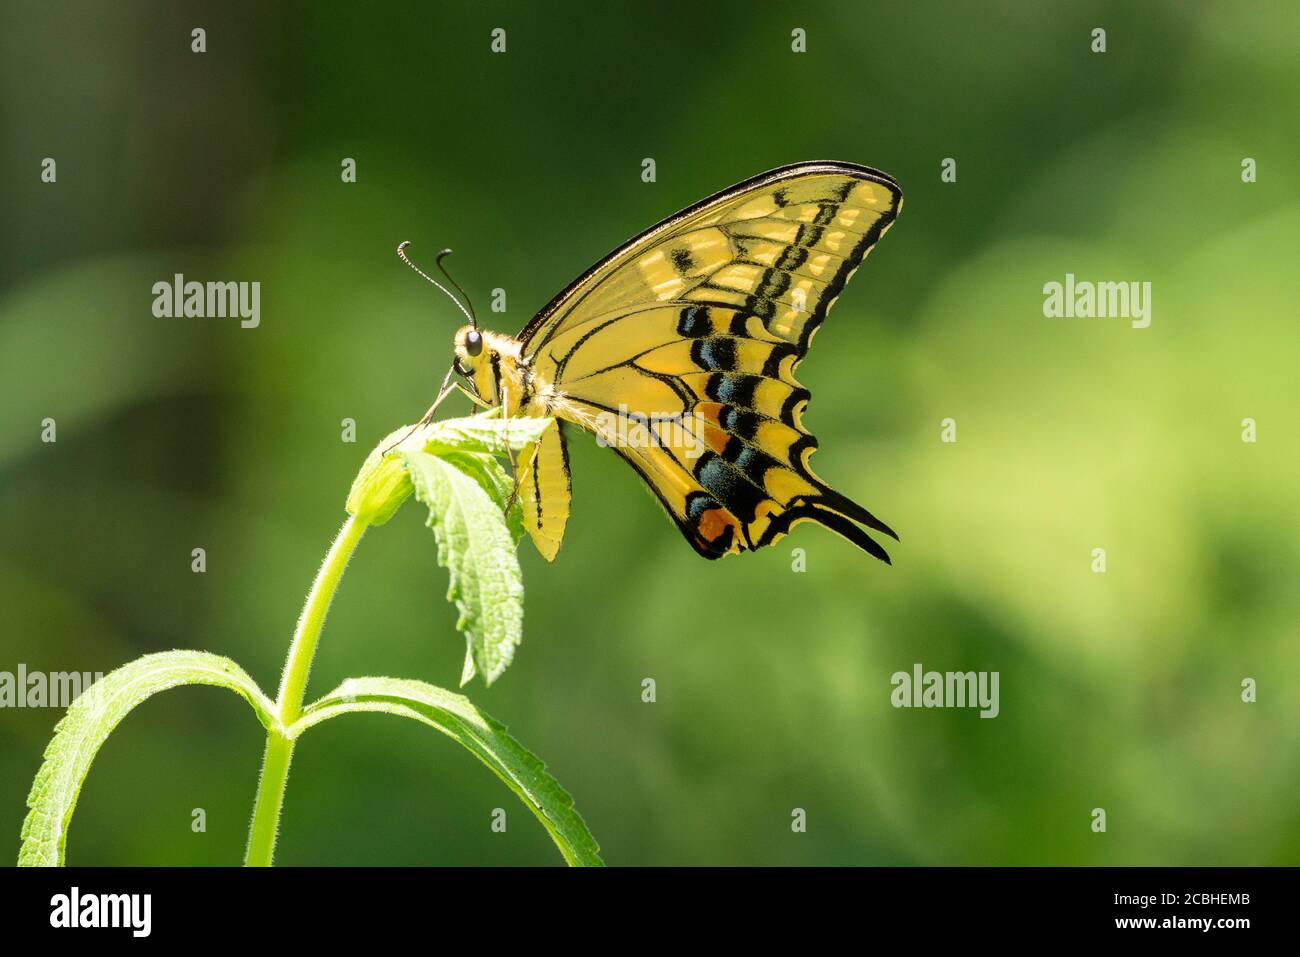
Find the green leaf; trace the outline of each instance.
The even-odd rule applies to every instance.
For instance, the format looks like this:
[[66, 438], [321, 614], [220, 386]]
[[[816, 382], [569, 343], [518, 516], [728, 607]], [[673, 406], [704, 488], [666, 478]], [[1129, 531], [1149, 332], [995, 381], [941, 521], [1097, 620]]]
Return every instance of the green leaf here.
[[58, 723], [28, 797], [29, 812], [22, 827], [19, 866], [61, 866], [64, 862], [67, 831], [83, 781], [99, 748], [120, 721], [137, 705], [154, 694], [180, 685], [204, 684], [225, 687], [246, 698], [267, 730], [280, 729], [274, 706], [240, 667], [227, 658], [195, 651], [172, 651], [144, 656], [110, 673], [79, 696]]
[[504, 454], [507, 447], [516, 452], [521, 451], [539, 440], [548, 427], [555, 421], [551, 418], [536, 418], [523, 416], [507, 419], [479, 415], [471, 417], [435, 422], [426, 427], [419, 441], [422, 450], [440, 454], [445, 451], [460, 451]]
[[[480, 481], [489, 492], [505, 483], [506, 494], [496, 496], [503, 509], [514, 483], [493, 456], [507, 451], [520, 452], [536, 441], [555, 420], [548, 418], [519, 417], [509, 420], [491, 417], [500, 410], [494, 409], [477, 416], [439, 421], [422, 426], [404, 426], [387, 435], [369, 454], [353, 483], [346, 502], [346, 511], [371, 525], [383, 525], [412, 492], [412, 486], [404, 467], [403, 454], [420, 450], [445, 457], [458, 453], [473, 453], [496, 463], [482, 467], [492, 470], [492, 484]], [[516, 516], [520, 520], [515, 540], [522, 534], [522, 519]]]
[[422, 682], [378, 677], [349, 678], [327, 696], [308, 707], [286, 733], [294, 740], [306, 729], [332, 717], [351, 712], [381, 712], [416, 719], [452, 737], [488, 766], [524, 803], [542, 823], [568, 863], [575, 866], [602, 866], [597, 843], [574, 806], [573, 797], [546, 771], [544, 763], [510, 736], [504, 726], [475, 707], [467, 698]]
[[[496, 457], [508, 451], [522, 452], [553, 425], [554, 419], [522, 417], [502, 420], [499, 407], [474, 416], [403, 427], [386, 436], [367, 457], [347, 498], [347, 511], [365, 524], [383, 525], [413, 491], [431, 509], [428, 523], [438, 538], [439, 561], [450, 573], [448, 598], [456, 603], [467, 644], [462, 686], [480, 672], [489, 685], [508, 667], [522, 634], [522, 582], [515, 550], [525, 531], [512, 476]], [[466, 478], [483, 493], [476, 494]]]
[[448, 599], [454, 602], [460, 614], [457, 626], [467, 637], [467, 658], [461, 684], [468, 682], [477, 670], [489, 685], [506, 670], [522, 637], [523, 583], [515, 547], [517, 541], [501, 510], [503, 503], [500, 487], [493, 480], [488, 489], [483, 482], [488, 467], [482, 458], [463, 453], [441, 457], [422, 451], [406, 451], [402, 455], [418, 499], [429, 508], [428, 525], [434, 530], [438, 545], [438, 563], [449, 570]]
[[[443, 452], [439, 457], [449, 462], [474, 479], [491, 497], [505, 517], [513, 542], [517, 546], [524, 533], [522, 510], [518, 497], [514, 492], [514, 478], [502, 465], [499, 459], [489, 454], [465, 452]], [[508, 514], [504, 510], [513, 495], [514, 500]]]

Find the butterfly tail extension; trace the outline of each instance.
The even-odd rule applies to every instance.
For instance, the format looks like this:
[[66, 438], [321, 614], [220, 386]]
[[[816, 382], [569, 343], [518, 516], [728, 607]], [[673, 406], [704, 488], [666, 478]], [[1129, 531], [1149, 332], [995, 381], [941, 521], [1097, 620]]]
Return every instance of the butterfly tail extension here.
[[840, 536], [886, 564], [893, 565], [885, 549], [848, 516], [831, 507], [823, 500], [805, 502], [791, 506], [775, 518], [756, 547], [772, 544], [777, 539], [786, 534], [793, 526], [805, 522], [815, 522]]
[[818, 504], [811, 504], [809, 519], [815, 521], [849, 541], [886, 564], [893, 564], [886, 550], [873, 539], [859, 526], [840, 513]]
[[891, 537], [896, 541], [900, 540], [896, 532], [866, 509], [842, 494], [818, 482], [822, 497], [821, 506], [849, 518], [854, 521]]
[[856, 502], [822, 482], [805, 466], [801, 471], [807, 481], [817, 489], [817, 495], [806, 498], [787, 514], [795, 514], [787, 525], [792, 525], [800, 521], [815, 521], [887, 564], [893, 563], [883, 547], [868, 535], [859, 525], [892, 537], [896, 541], [901, 540], [894, 530]]

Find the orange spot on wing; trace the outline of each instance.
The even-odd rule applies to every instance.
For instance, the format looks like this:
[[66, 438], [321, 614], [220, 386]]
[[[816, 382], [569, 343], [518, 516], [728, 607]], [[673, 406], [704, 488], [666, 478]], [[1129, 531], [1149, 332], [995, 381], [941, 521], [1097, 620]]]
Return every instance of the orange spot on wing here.
[[719, 419], [722, 408], [721, 404], [715, 403], [698, 403], [693, 411], [702, 421], [703, 440], [706, 445], [715, 452], [720, 453], [725, 447], [728, 441], [728, 433], [722, 429]]
[[734, 529], [735, 525], [721, 509], [714, 508], [706, 510], [701, 514], [697, 527], [699, 534], [709, 543], [715, 542], [730, 529]]
[[704, 430], [704, 442], [715, 452], [720, 454], [727, 444], [728, 440], [728, 434], [719, 427], [715, 425], [706, 424]]

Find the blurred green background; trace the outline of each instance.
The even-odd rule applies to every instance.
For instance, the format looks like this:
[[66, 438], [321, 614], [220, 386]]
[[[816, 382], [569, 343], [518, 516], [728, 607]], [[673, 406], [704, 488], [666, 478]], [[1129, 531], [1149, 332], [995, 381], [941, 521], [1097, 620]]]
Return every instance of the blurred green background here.
[[[573, 442], [574, 515], [555, 566], [525, 546], [526, 640], [499, 684], [467, 692], [550, 764], [614, 864], [1292, 864], [1300, 862], [1300, 503], [1298, 306], [1300, 45], [1295, 5], [1018, 3], [531, 5], [51, 3], [8, 3], [0, 15], [0, 384], [0, 669], [107, 671], [145, 652], [188, 646], [234, 657], [272, 693], [302, 597], [341, 519], [347, 485], [373, 443], [424, 410], [446, 365], [455, 311], [392, 255], [403, 238], [422, 261], [443, 245], [486, 321], [509, 333], [609, 248], [700, 197], [774, 165], [824, 157], [866, 163], [894, 174], [907, 197], [901, 218], [846, 291], [803, 368], [820, 475], [900, 530], [890, 569], [812, 525], [762, 553], [707, 564], [683, 542], [630, 469], [586, 437]], [[459, 746], [414, 723], [371, 714], [325, 724], [301, 742], [289, 782], [279, 864], [556, 864], [561, 858], [525, 809]], [[245, 704], [223, 690], [189, 687], [151, 699], [120, 726], [93, 766], [69, 835], [70, 864], [235, 864], [241, 860], [264, 736]], [[347, 675], [390, 674], [455, 688], [464, 652], [421, 508], [411, 504], [362, 543], [326, 627], [308, 695], [325, 693]], [[891, 708], [889, 675], [913, 666], [1001, 672], [1001, 714]], [[1042, 317], [1042, 285], [1065, 276], [1153, 283], [1153, 324]], [[0, 711], [0, 825], [16, 854], [26, 792], [59, 712]], [[262, 283], [262, 323], [153, 317], [151, 285], [174, 275]], [[504, 317], [486, 310], [492, 287], [509, 293]], [[489, 53], [491, 28], [507, 29], [508, 53]], [[190, 572], [191, 548], [207, 549], [208, 573]], [[207, 29], [207, 53], [190, 53], [191, 28]], [[1258, 703], [1240, 702], [1242, 678], [1258, 680]], [[490, 832], [492, 808], [508, 810], [507, 834]], [[40, 443], [43, 418], [58, 420], [58, 443]], [[957, 158], [958, 182], [940, 182], [942, 158]], [[1090, 53], [1090, 31], [1107, 29], [1107, 53]], [[359, 423], [356, 445], [339, 440], [343, 417]], [[790, 52], [792, 28], [807, 30], [808, 53]], [[1258, 183], [1241, 182], [1242, 158], [1258, 160]], [[1091, 833], [1092, 808], [1108, 811], [1108, 833]], [[340, 182], [342, 158], [357, 159], [357, 183]], [[39, 181], [45, 156], [57, 159], [57, 184]], [[944, 417], [957, 420], [958, 442], [939, 442]], [[1244, 417], [1258, 421], [1258, 443], [1240, 441]], [[640, 181], [642, 158], [657, 160], [657, 183]], [[1107, 574], [1090, 571], [1095, 547], [1108, 550]], [[808, 833], [791, 833], [794, 807], [807, 810]], [[642, 678], [657, 680], [658, 702], [641, 702]], [[791, 572], [792, 548], [807, 550], [807, 573]], [[191, 809], [202, 807], [208, 832], [191, 833]]]

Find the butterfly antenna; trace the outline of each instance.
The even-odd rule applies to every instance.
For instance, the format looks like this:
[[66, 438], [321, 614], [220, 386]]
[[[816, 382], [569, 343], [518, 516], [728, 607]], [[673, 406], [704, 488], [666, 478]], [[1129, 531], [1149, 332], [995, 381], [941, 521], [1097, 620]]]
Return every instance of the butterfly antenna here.
[[[466, 317], [474, 328], [477, 328], [477, 319], [455, 295], [439, 282], [430, 276], [412, 262], [407, 256], [405, 251], [410, 244], [410, 241], [402, 241], [397, 248], [397, 254], [401, 260], [419, 275], [440, 290], [452, 300]], [[438, 256], [439, 260], [451, 250], [444, 250]], [[453, 280], [452, 284], [456, 285]]]
[[435, 261], [436, 265], [450, 284], [457, 290], [464, 302], [470, 316], [472, 325], [477, 328], [476, 315], [467, 293], [450, 275], [443, 264], [443, 259], [454, 251], [449, 247], [439, 252]]

